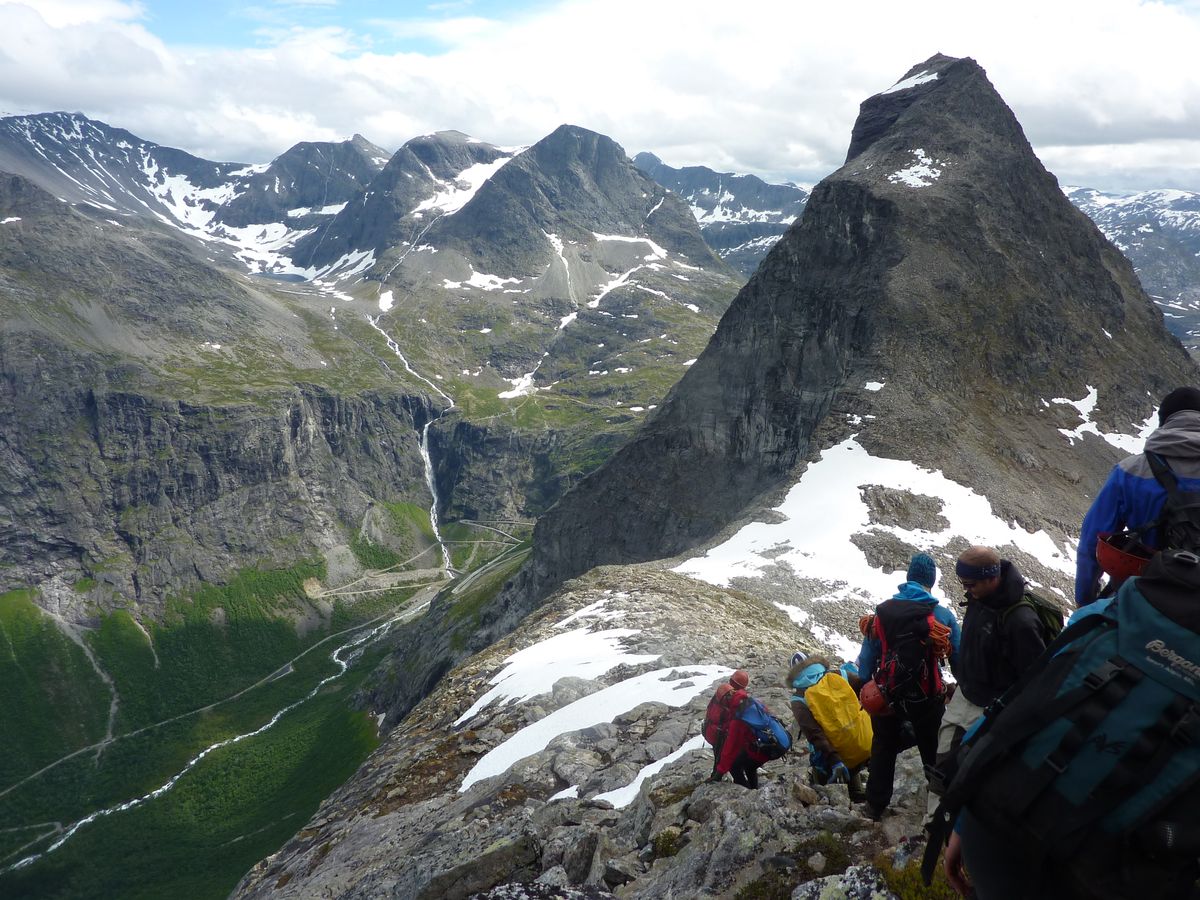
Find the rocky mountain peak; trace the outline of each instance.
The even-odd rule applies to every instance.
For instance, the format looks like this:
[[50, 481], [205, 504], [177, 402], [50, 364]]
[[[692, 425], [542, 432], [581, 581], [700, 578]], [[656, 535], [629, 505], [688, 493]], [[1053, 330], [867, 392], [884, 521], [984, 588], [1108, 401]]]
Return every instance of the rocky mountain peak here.
[[777, 244], [729, 308], [709, 346], [638, 435], [538, 522], [534, 558], [501, 606], [524, 608], [548, 588], [595, 565], [670, 557], [716, 535], [760, 495], [787, 486], [822, 450], [851, 439], [874, 456], [914, 461], [986, 496], [1001, 516], [1072, 539], [1093, 490], [1122, 451], [1116, 435], [1136, 433], [1167, 389], [1197, 380], [1197, 370], [1140, 287], [1130, 265], [1065, 197], [1029, 147], [1016, 120], [976, 62], [933, 57], [887, 91], [866, 101], [855, 129], [848, 163], [815, 187], [804, 215]]
[[689, 259], [692, 264], [725, 269], [705, 243], [686, 205], [642, 173], [613, 139], [574, 125], [562, 125], [497, 171], [458, 214], [438, 226], [437, 234], [455, 242], [466, 253], [475, 254], [487, 271], [505, 274], [529, 273], [544, 265], [554, 252], [546, 234], [564, 241], [594, 243], [595, 235], [644, 236]]

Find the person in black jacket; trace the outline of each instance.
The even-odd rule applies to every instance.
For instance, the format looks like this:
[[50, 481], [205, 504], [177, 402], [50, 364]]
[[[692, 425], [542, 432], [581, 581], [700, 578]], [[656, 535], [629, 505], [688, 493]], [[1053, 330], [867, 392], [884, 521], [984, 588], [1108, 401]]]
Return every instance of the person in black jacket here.
[[[956, 573], [965, 595], [959, 651], [953, 670], [958, 685], [946, 708], [938, 734], [938, 758], [944, 758], [956, 749], [965, 730], [983, 714], [983, 710], [1007, 690], [1042, 653], [1046, 645], [1042, 627], [1033, 606], [1022, 602], [1026, 591], [1026, 582], [1012, 561], [1004, 560], [991, 548], [975, 546], [963, 552], [956, 563]], [[936, 807], [936, 798], [930, 797], [930, 812]]]

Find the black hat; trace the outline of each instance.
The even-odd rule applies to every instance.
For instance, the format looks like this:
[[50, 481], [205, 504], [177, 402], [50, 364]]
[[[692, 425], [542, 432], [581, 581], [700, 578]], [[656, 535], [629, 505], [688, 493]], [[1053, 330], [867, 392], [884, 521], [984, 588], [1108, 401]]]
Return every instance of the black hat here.
[[1159, 424], [1164, 424], [1174, 413], [1184, 410], [1193, 410], [1200, 411], [1200, 389], [1192, 387], [1181, 387], [1172, 391], [1164, 397], [1159, 409]]

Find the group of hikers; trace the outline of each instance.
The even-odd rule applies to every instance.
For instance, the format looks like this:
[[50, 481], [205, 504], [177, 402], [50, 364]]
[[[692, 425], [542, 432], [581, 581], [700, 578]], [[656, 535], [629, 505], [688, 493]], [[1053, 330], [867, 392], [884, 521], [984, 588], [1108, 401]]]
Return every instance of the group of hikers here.
[[[940, 857], [949, 884], [962, 895], [982, 898], [1200, 898], [1200, 390], [1185, 386], [1166, 395], [1144, 451], [1116, 465], [1084, 518], [1077, 560], [1076, 609], [1066, 627], [1060, 606], [1034, 593], [1016, 566], [989, 547], [973, 546], [958, 555], [953, 569], [964, 596], [962, 622], [931, 594], [939, 576], [935, 559], [924, 552], [913, 555], [898, 591], [858, 623], [864, 639], [856, 662], [839, 664], [819, 655], [795, 652], [786, 675], [793, 717], [808, 746], [811, 781], [845, 785], [866, 816], [879, 821], [891, 805], [897, 755], [915, 745], [924, 764], [928, 788], [924, 877], [928, 883]], [[749, 693], [750, 674], [738, 669], [711, 699], [703, 732], [714, 748], [713, 781], [729, 773], [740, 786], [757, 788], [757, 768], [787, 751], [792, 741], [785, 726]]]

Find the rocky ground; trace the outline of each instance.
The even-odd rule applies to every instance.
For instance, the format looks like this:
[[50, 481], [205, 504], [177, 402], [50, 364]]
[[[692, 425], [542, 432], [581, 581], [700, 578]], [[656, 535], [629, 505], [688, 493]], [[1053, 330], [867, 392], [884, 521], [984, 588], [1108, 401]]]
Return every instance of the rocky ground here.
[[[727, 780], [711, 784], [712, 750], [696, 739], [712, 688], [735, 666], [749, 670], [753, 693], [790, 722], [783, 674], [794, 649], [825, 649], [772, 604], [735, 590], [723, 590], [650, 566], [602, 568], [569, 583], [505, 639], [459, 666], [394, 730], [370, 760], [279, 853], [257, 865], [234, 894], [246, 897], [682, 897], [818, 897], [836, 880], [840, 896], [889, 896], [884, 877], [896, 885], [918, 847], [925, 796], [919, 760], [911, 750], [899, 767], [892, 811], [876, 823], [849, 801], [845, 787], [811, 786], [806, 753], [801, 747], [764, 767], [759, 790], [752, 792]], [[526, 700], [497, 701], [463, 718], [514, 657], [581, 627], [594, 634], [619, 630], [621, 660], [593, 676], [548, 677]], [[690, 698], [680, 705], [635, 697], [603, 722], [574, 713], [602, 692], [620, 691], [670, 667], [667, 679]], [[507, 742], [574, 715], [578, 727], [553, 728], [550, 741], [494, 776], [478, 778], [475, 766]], [[541, 672], [566, 663], [562, 658], [543, 661]]]

